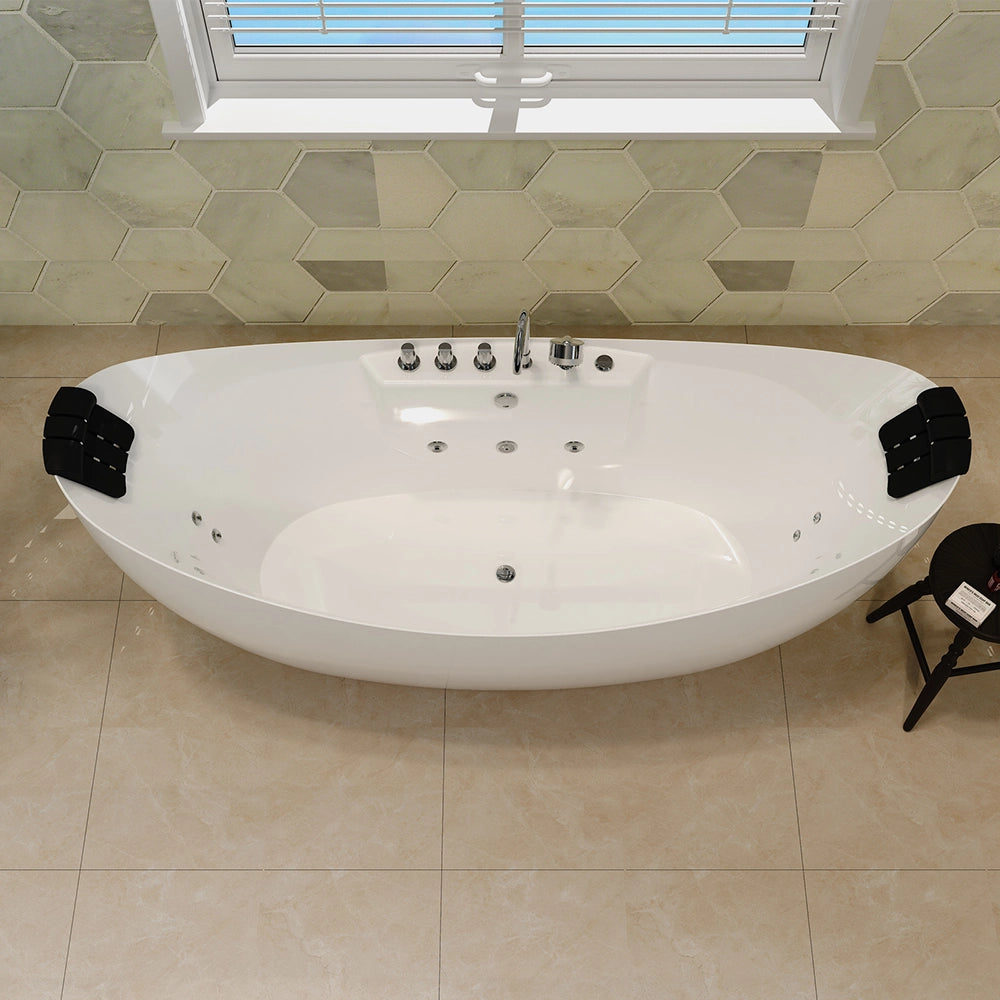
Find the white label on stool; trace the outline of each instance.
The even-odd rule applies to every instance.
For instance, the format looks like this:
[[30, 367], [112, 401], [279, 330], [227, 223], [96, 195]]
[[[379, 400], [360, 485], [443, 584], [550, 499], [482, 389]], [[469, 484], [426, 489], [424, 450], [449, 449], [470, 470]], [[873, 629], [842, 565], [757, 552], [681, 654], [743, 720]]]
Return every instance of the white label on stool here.
[[996, 607], [995, 603], [991, 601], [970, 585], [963, 582], [947, 600], [946, 606], [960, 615], [976, 627], [980, 626]]

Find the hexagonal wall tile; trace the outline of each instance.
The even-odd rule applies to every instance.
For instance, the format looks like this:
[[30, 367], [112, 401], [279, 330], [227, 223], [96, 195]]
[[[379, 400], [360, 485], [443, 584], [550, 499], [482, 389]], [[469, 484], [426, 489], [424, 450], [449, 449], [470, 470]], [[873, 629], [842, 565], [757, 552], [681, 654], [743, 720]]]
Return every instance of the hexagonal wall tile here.
[[550, 289], [595, 290], [607, 290], [639, 257], [618, 229], [557, 229], [550, 232], [527, 258], [528, 265]]
[[1000, 61], [996, 57], [1000, 49], [1000, 19], [993, 14], [968, 14], [952, 17], [910, 58], [908, 65], [918, 89], [926, 104], [933, 107], [991, 107], [996, 104], [1000, 90]]
[[18, 195], [19, 189], [15, 184], [2, 174], [0, 174], [0, 227], [6, 226]]
[[717, 194], [706, 192], [653, 192], [625, 219], [619, 228], [644, 260], [689, 259], [706, 256], [736, 228]]
[[311, 261], [299, 260], [299, 265], [305, 270], [328, 291], [368, 291], [387, 290], [387, 279], [385, 262], [371, 260], [349, 261]]
[[279, 192], [215, 192], [211, 197], [197, 224], [197, 228], [210, 240], [234, 259], [255, 260], [290, 260], [313, 230], [313, 226]]
[[742, 324], [827, 326], [839, 326], [844, 324], [844, 313], [835, 297], [830, 294], [803, 293], [726, 292], [708, 306], [698, 317], [699, 323], [713, 325]]
[[899, 61], [907, 59], [914, 50], [944, 22], [952, 15], [950, 0], [904, 0], [904, 3], [892, 3], [877, 58], [884, 61]]
[[949, 292], [913, 320], [915, 324], [965, 325], [985, 326], [996, 323], [996, 318], [1000, 313], [1000, 292]]
[[988, 168], [967, 185], [964, 191], [973, 214], [979, 226], [1000, 227], [1000, 160]]
[[391, 260], [398, 261], [455, 260], [455, 255], [435, 233], [429, 230], [318, 229], [297, 256], [302, 260], [349, 260]]
[[518, 261], [472, 262], [464, 261], [456, 264], [448, 273], [437, 288], [437, 295], [466, 323], [515, 323], [520, 310], [531, 310], [544, 293], [544, 288], [524, 264]]
[[190, 227], [213, 189], [191, 166], [169, 151], [107, 152], [102, 158], [91, 185], [91, 191], [106, 205], [132, 225], [139, 227]]
[[214, 289], [215, 296], [245, 322], [302, 322], [323, 295], [323, 287], [296, 264], [270, 261], [233, 261], [226, 268]]
[[654, 322], [663, 323], [690, 322], [724, 291], [706, 262], [691, 260], [673, 260], [667, 262], [655, 261], [643, 262], [634, 267], [610, 293], [633, 322]]
[[721, 189], [721, 194], [741, 224], [745, 226], [768, 227], [800, 226], [805, 223], [823, 156], [817, 151], [793, 151], [756, 152]]
[[178, 141], [175, 150], [218, 190], [240, 189], [249, 190], [278, 189], [301, 151], [297, 143], [285, 141], [251, 140], [197, 140], [193, 141]]
[[868, 257], [855, 229], [741, 229], [712, 255], [715, 260], [781, 260], [808, 261], [861, 260]]
[[0, 60], [4, 67], [4, 79], [2, 97], [3, 105], [10, 107], [32, 107], [53, 106], [57, 103], [73, 62], [27, 19], [18, 14], [1, 14], [0, 19]]
[[647, 191], [646, 181], [623, 152], [608, 150], [560, 150], [550, 157], [526, 187], [538, 206], [554, 225], [592, 227], [617, 225]]
[[523, 192], [459, 192], [451, 200], [431, 227], [455, 252], [460, 260], [520, 260], [537, 244], [550, 228], [548, 223]]
[[284, 192], [311, 219], [320, 227], [353, 227], [366, 226], [377, 227], [380, 223], [379, 209], [372, 154], [365, 151], [319, 151], [305, 153], [284, 185]]
[[628, 146], [628, 154], [644, 175], [653, 189], [666, 190], [706, 189], [715, 190], [754, 150], [749, 142], [726, 141], [635, 140]]
[[80, 63], [62, 103], [63, 111], [106, 149], [156, 149], [169, 147], [173, 141], [162, 136], [163, 121], [176, 116], [168, 85], [147, 63]]
[[154, 292], [149, 297], [136, 322], [140, 324], [191, 324], [204, 325], [211, 324], [236, 325], [241, 321], [212, 296], [203, 292]]
[[607, 295], [600, 292], [575, 291], [571, 292], [550, 292], [532, 312], [532, 323], [540, 325], [562, 325], [588, 327], [592, 326], [611, 325], [620, 326], [627, 325], [628, 321], [616, 303]]
[[552, 153], [552, 148], [547, 142], [530, 140], [467, 141], [438, 140], [431, 144], [429, 153], [460, 190], [522, 190]]
[[379, 152], [373, 154], [378, 207], [382, 226], [396, 228], [423, 228], [431, 224], [455, 192], [455, 187], [438, 165], [423, 152]]
[[53, 3], [49, 0], [29, 0], [26, 12], [43, 29], [79, 60], [103, 60], [136, 61], [146, 58], [156, 34], [148, 0], [115, 0], [110, 4], [105, 0], [75, 0], [71, 3]]
[[924, 260], [933, 259], [946, 250], [974, 228], [974, 221], [958, 192], [895, 192], [876, 208], [856, 227], [873, 260]]
[[101, 205], [91, 194], [84, 192], [55, 192], [31, 193], [25, 192], [19, 199], [11, 220], [10, 228], [49, 259], [61, 261], [86, 260], [109, 260], [117, 250], [128, 229], [120, 218]]
[[1000, 229], [980, 229], [971, 233], [939, 258], [936, 263], [951, 291], [1000, 291]]
[[146, 290], [112, 262], [87, 261], [83, 262], [51, 262], [45, 270], [38, 291], [49, 301], [61, 309], [77, 323], [131, 323], [135, 317], [146, 296]]
[[158, 291], [200, 291], [209, 289], [225, 262], [224, 254], [200, 233], [191, 229], [138, 229], [130, 232], [115, 258], [121, 267], [147, 288]]
[[855, 140], [826, 143], [826, 150], [840, 150], [852, 152], [876, 148], [891, 136], [920, 109], [920, 104], [903, 66], [891, 64], [875, 64], [869, 86], [860, 115], [860, 120], [874, 122], [876, 137], [874, 141], [860, 143]]
[[70, 121], [57, 110], [17, 110], [0, 110], [0, 169], [23, 190], [84, 190], [100, 157], [100, 149]]
[[955, 190], [962, 187], [1000, 155], [1000, 136], [995, 118], [988, 110], [923, 110], [881, 148], [881, 154], [898, 189], [925, 190]]
[[833, 294], [839, 299], [853, 323], [906, 323], [934, 301], [946, 290], [931, 262], [870, 262], [860, 268], [838, 286]]
[[893, 190], [886, 168], [878, 154], [873, 152], [835, 153], [824, 153], [805, 224], [810, 227], [823, 228], [848, 228], [855, 225]]
[[433, 294], [378, 292], [327, 292], [305, 321], [309, 324], [344, 326], [371, 326], [400, 325], [413, 326], [454, 325], [459, 318]]
[[783, 291], [788, 289], [794, 261], [764, 261], [760, 260], [742, 261], [718, 260], [711, 261], [710, 265], [721, 283], [727, 291]]

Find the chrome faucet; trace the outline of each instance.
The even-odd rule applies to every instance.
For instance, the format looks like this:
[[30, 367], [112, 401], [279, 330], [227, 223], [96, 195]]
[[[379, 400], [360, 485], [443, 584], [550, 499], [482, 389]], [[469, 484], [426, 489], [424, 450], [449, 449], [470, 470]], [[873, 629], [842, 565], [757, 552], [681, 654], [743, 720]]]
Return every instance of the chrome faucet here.
[[526, 311], [522, 311], [518, 319], [514, 346], [513, 369], [514, 374], [519, 374], [522, 368], [528, 369], [532, 363], [530, 355], [530, 321]]

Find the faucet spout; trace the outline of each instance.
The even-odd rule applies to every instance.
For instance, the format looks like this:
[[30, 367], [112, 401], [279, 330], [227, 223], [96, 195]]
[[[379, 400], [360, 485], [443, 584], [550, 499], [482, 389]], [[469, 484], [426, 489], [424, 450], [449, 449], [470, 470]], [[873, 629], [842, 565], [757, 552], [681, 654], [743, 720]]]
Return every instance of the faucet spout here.
[[513, 374], [519, 374], [522, 368], [528, 369], [532, 363], [530, 355], [530, 320], [526, 311], [522, 311], [518, 319], [515, 337], [513, 365]]

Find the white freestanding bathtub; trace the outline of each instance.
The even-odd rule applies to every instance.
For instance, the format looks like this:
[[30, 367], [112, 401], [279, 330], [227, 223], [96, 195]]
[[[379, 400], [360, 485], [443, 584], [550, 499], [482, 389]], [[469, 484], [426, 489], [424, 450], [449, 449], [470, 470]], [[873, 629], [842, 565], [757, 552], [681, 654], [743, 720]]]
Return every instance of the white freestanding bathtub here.
[[[954, 487], [954, 477], [900, 499], [889, 499], [878, 428], [933, 384], [905, 367], [854, 356], [786, 348], [631, 340], [587, 341], [580, 367], [566, 372], [548, 363], [538, 336], [533, 367], [513, 375], [511, 339], [493, 342], [497, 365], [488, 372], [473, 367], [477, 341], [454, 341], [457, 368], [443, 372], [434, 366], [437, 343], [418, 342], [419, 370], [401, 371], [396, 340], [253, 346], [172, 354], [116, 365], [84, 380], [103, 406], [129, 420], [136, 430], [121, 500], [59, 478], [64, 494], [99, 545], [148, 593], [196, 625], [252, 652], [310, 670], [377, 681], [458, 688], [554, 688], [634, 681], [701, 670], [746, 657], [803, 632], [841, 610], [887, 573], [918, 540]], [[608, 372], [594, 365], [602, 353], [614, 361]]]

